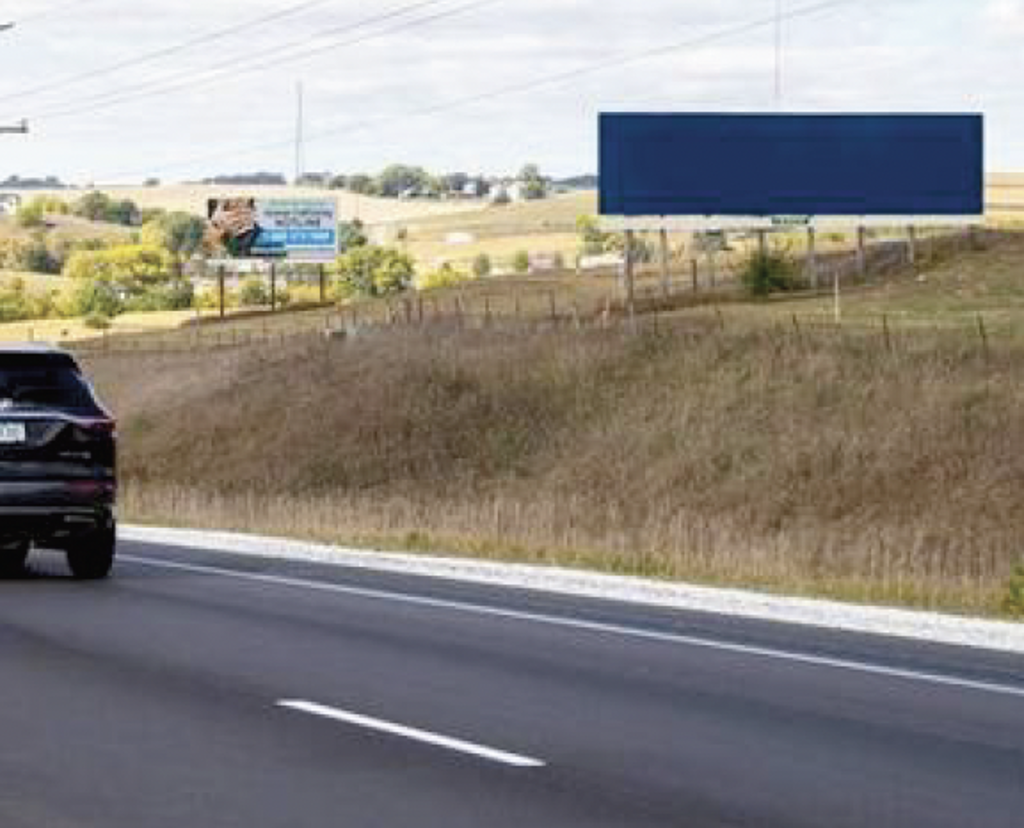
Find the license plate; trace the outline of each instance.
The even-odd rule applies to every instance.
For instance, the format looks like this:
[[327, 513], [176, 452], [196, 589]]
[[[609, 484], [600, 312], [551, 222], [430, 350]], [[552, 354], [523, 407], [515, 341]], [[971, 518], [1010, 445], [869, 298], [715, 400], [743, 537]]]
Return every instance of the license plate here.
[[23, 444], [27, 441], [26, 427], [24, 423], [0, 423], [0, 445], [6, 445]]

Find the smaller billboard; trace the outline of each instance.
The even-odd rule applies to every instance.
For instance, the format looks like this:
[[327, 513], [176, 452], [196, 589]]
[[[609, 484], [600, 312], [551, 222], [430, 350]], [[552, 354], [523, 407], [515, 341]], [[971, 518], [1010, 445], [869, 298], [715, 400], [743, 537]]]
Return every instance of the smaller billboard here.
[[264, 260], [312, 263], [332, 261], [337, 257], [339, 250], [337, 203], [334, 199], [261, 199], [242, 197], [209, 199], [207, 209], [206, 246], [213, 257], [230, 260]]

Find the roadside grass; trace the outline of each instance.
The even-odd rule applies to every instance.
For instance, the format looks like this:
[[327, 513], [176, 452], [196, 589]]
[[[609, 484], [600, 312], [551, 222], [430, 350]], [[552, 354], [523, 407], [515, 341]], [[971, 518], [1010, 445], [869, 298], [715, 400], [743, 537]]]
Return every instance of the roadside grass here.
[[1012, 339], [996, 339], [987, 353], [959, 330], [920, 330], [889, 349], [878, 337], [855, 330], [796, 333], [777, 326], [720, 326], [711, 317], [665, 321], [657, 330], [403, 329], [372, 331], [346, 342], [321, 341], [202, 353], [91, 355], [87, 365], [123, 425], [124, 516], [130, 520], [252, 531], [371, 546], [566, 565], [662, 578], [992, 615], [999, 614], [1024, 538], [1024, 349]]
[[[83, 318], [54, 319], [23, 321], [0, 324], [0, 342], [26, 342], [31, 341], [67, 343], [101, 339], [105, 332], [88, 327]], [[196, 316], [194, 311], [161, 311], [152, 312], [128, 313], [112, 319], [107, 335], [119, 335], [136, 337], [175, 329]]]
[[[987, 334], [1009, 337], [1024, 333], [1024, 233], [1002, 232], [979, 250], [964, 249], [929, 261], [927, 245], [922, 250], [923, 261], [918, 268], [871, 280], [867, 284], [844, 286], [841, 293], [841, 319], [844, 326], [879, 330], [885, 325], [892, 331], [946, 328], [959, 330], [975, 337], [980, 336], [979, 321]], [[766, 302], [729, 305], [728, 316], [745, 324], [777, 324], [832, 325], [835, 320], [835, 304], [830, 285], [825, 281], [819, 295], [777, 296]], [[683, 315], [700, 311], [682, 311]]]

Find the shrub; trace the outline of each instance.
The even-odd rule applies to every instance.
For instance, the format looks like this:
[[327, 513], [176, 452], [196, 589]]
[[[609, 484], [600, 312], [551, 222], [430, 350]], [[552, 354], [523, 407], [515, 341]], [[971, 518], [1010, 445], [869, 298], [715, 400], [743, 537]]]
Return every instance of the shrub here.
[[440, 268], [423, 276], [417, 277], [416, 286], [418, 290], [423, 291], [434, 290], [447, 287], [452, 287], [470, 280], [468, 275], [456, 269], [449, 263], [444, 263]]
[[45, 215], [42, 203], [37, 200], [34, 200], [23, 205], [17, 210], [16, 217], [17, 224], [23, 228], [42, 228], [45, 224]]
[[516, 252], [513, 258], [513, 269], [518, 274], [528, 274], [531, 266], [529, 253], [524, 250]]
[[109, 317], [117, 316], [125, 310], [121, 294], [113, 283], [105, 279], [80, 280], [71, 284], [61, 295], [58, 306], [62, 315], [72, 317], [80, 316], [86, 317], [92, 314], [98, 314]]
[[94, 312], [86, 316], [83, 322], [86, 327], [95, 330], [108, 330], [113, 326], [110, 318], [103, 314]]
[[269, 306], [270, 302], [270, 294], [269, 289], [264, 280], [258, 277], [250, 277], [242, 284], [239, 296], [240, 304], [244, 307], [258, 307]]
[[349, 250], [336, 261], [337, 291], [343, 297], [358, 295], [373, 297], [381, 297], [407, 290], [413, 283], [415, 271], [412, 259], [407, 255], [396, 250], [372, 245], [362, 245]]
[[1016, 569], [1009, 582], [1002, 606], [1003, 612], [1011, 618], [1024, 621], [1024, 563]]
[[472, 269], [474, 274], [477, 278], [484, 278], [490, 275], [492, 271], [492, 263], [490, 257], [484, 253], [480, 253], [474, 260]]
[[787, 257], [777, 252], [763, 253], [759, 251], [751, 255], [740, 271], [740, 278], [747, 292], [753, 297], [764, 298], [774, 293], [792, 291], [799, 287], [795, 267]]

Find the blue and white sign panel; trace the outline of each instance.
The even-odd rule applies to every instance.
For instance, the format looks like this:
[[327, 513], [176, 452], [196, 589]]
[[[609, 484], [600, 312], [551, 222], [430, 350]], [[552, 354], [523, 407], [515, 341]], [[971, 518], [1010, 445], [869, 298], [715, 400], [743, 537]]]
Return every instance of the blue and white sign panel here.
[[282, 258], [292, 261], [316, 262], [333, 260], [338, 254], [338, 227], [337, 202], [331, 199], [304, 199], [300, 200], [260, 200], [256, 202], [258, 223], [260, 232], [253, 249], [254, 256], [270, 258]]
[[981, 115], [924, 115], [642, 114], [603, 114], [600, 120], [600, 210], [606, 226], [622, 229], [768, 229], [779, 226], [837, 224], [964, 224], [984, 220], [984, 127]]
[[245, 260], [278, 260], [313, 263], [331, 261], [338, 256], [339, 243], [337, 202], [333, 199], [264, 199], [234, 197], [210, 200], [208, 206], [207, 246], [217, 255], [230, 261]]

